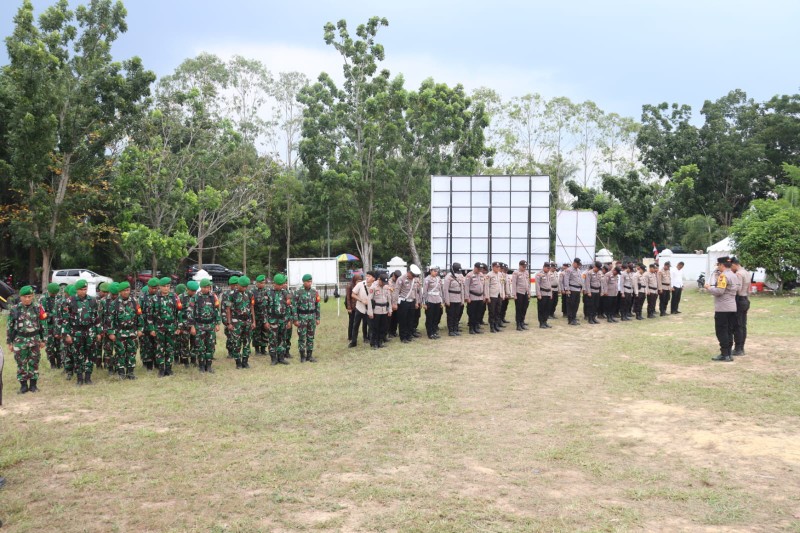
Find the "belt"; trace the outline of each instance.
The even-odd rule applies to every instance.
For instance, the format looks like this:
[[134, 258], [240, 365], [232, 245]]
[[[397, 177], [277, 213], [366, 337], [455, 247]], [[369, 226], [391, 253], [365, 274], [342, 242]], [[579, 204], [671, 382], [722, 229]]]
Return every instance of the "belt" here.
[[298, 309], [297, 314], [307, 315], [311, 314], [315, 314], [317, 312], [314, 310], [299, 310]]
[[478, 293], [471, 291], [469, 291], [470, 294], [476, 296], [483, 296], [483, 294], [482, 293]]
[[577, 286], [570, 284], [570, 288], [576, 289], [580, 289], [579, 290], [583, 288], [582, 286]]
[[31, 338], [35, 336], [39, 335], [39, 332], [28, 332], [24, 333], [16, 333], [16, 335], [14, 336], [26, 338]]
[[740, 299], [744, 300], [749, 301], [749, 297], [747, 296], [736, 296], [737, 301], [738, 300]]
[[546, 289], [543, 287], [539, 287], [539, 291], [542, 292], [551, 292], [551, 289]]
[[373, 306], [376, 307], [387, 307], [390, 305], [387, 301], [387, 303], [381, 303], [373, 302]]
[[647, 287], [652, 290], [657, 290], [658, 287]]
[[200, 324], [211, 324], [215, 322], [213, 319], [207, 320], [203, 320], [197, 319], [196, 322]]
[[437, 290], [435, 291], [430, 291], [426, 294], [433, 295], [439, 295], [440, 293], [441, 292]]
[[401, 303], [413, 303], [417, 300], [413, 299], [403, 298], [398, 298], [398, 302]]
[[451, 294], [462, 294], [460, 293], [463, 291], [459, 290], [454, 291], [452, 290], [447, 291]]

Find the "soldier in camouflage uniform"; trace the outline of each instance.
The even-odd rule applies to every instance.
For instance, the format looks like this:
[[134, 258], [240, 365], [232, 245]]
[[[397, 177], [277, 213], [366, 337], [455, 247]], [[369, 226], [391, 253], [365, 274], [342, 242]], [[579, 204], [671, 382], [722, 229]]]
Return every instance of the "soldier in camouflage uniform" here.
[[31, 285], [20, 288], [20, 300], [11, 310], [7, 325], [7, 343], [9, 351], [13, 353], [17, 364], [17, 378], [21, 385], [19, 393], [38, 392], [38, 368], [41, 348], [45, 347], [45, 323], [47, 315], [44, 309], [39, 305], [34, 304], [34, 295]]
[[56, 283], [50, 283], [47, 288], [47, 294], [42, 296], [40, 303], [47, 316], [45, 323], [46, 352], [51, 368], [62, 368], [61, 353], [61, 347], [60, 332], [57, 328], [58, 303], [60, 286]]
[[231, 341], [232, 355], [236, 362], [236, 368], [249, 368], [250, 347], [252, 331], [255, 326], [255, 301], [253, 293], [249, 288], [250, 280], [248, 276], [240, 276], [238, 280], [238, 290], [232, 293], [229, 300], [229, 305], [226, 311], [226, 324]]
[[267, 292], [267, 306], [268, 328], [269, 350], [272, 364], [289, 364], [286, 359], [287, 336], [290, 331], [291, 319], [293, 315], [292, 302], [286, 287], [286, 275], [278, 274], [273, 277], [273, 287]]
[[189, 309], [189, 300], [195, 294], [196, 289], [189, 294], [188, 286], [183, 284], [177, 284], [175, 292], [179, 300], [181, 309], [179, 313], [178, 328], [181, 332], [176, 335], [176, 350], [174, 356], [177, 364], [183, 364], [185, 368], [189, 368], [190, 358], [192, 353], [191, 348], [192, 339], [190, 333], [190, 327], [187, 322], [188, 320], [187, 316]]
[[265, 275], [259, 275], [256, 279], [256, 290], [254, 291], [255, 307], [255, 327], [253, 333], [253, 344], [256, 354], [266, 354], [268, 344], [267, 331], [264, 326], [267, 322], [266, 311], [266, 296], [267, 292]]
[[181, 310], [181, 305], [179, 299], [171, 290], [171, 278], [164, 277], [159, 280], [159, 292], [152, 301], [151, 312], [148, 321], [151, 337], [155, 338], [155, 350], [156, 364], [159, 369], [159, 377], [163, 377], [173, 375], [172, 365], [177, 343], [177, 337], [180, 333], [179, 320], [179, 314]]
[[150, 335], [155, 331], [151, 329], [153, 321], [152, 316], [153, 304], [158, 292], [159, 282], [158, 278], [153, 277], [148, 280], [147, 287], [142, 290], [143, 294], [139, 302], [139, 304], [142, 309], [145, 327], [144, 334], [140, 339], [140, 357], [144, 367], [148, 370], [153, 370], [155, 362], [155, 355], [156, 339], [155, 335]]
[[108, 294], [101, 302], [102, 315], [103, 335], [100, 360], [102, 361], [103, 367], [107, 369], [109, 376], [113, 375], [116, 369], [115, 350], [115, 342], [109, 339], [107, 331], [110, 324], [109, 320], [110, 310], [118, 298], [119, 290], [119, 283], [113, 282], [106, 286]]
[[99, 306], [96, 299], [87, 295], [87, 281], [79, 279], [74, 286], [76, 295], [67, 301], [65, 308], [67, 318], [63, 326], [62, 333], [65, 337], [65, 342], [73, 347], [73, 367], [76, 374], [78, 385], [92, 384], [91, 375], [94, 367], [92, 358], [95, 351], [95, 344], [101, 340], [101, 327], [99, 311]]
[[75, 286], [71, 284], [64, 289], [64, 294], [58, 300], [58, 306], [56, 310], [56, 330], [60, 338], [62, 363], [67, 380], [71, 380], [74, 370], [74, 346], [71, 344], [67, 344], [63, 332], [65, 326], [69, 318], [68, 307], [69, 301], [76, 296]]
[[104, 353], [108, 343], [105, 333], [106, 329], [106, 309], [109, 296], [109, 283], [104, 282], [97, 285], [97, 294], [96, 298], [98, 305], [98, 313], [101, 326], [100, 331], [100, 335], [101, 339], [95, 343], [93, 357], [94, 366], [98, 369], [103, 369]]
[[[190, 326], [190, 333], [195, 336], [194, 348], [200, 371], [214, 373], [212, 366], [216, 344], [216, 334], [219, 330], [221, 319], [219, 298], [211, 292], [211, 280], [205, 279], [199, 283], [200, 292], [195, 294], [189, 301], [189, 311], [187, 315], [187, 322]], [[189, 284], [198, 282], [193, 281]]]
[[111, 292], [118, 291], [118, 296], [109, 308], [107, 336], [109, 340], [115, 344], [116, 357], [114, 361], [119, 378], [132, 380], [136, 379], [134, 373], [136, 362], [137, 338], [143, 337], [144, 322], [143, 313], [139, 304], [131, 294], [129, 282], [125, 281], [114, 287], [112, 284]]
[[[233, 276], [229, 278], [229, 285], [228, 289], [223, 291], [221, 297], [222, 317], [226, 320], [228, 310], [230, 306], [232, 297], [238, 290], [238, 276]], [[233, 334], [226, 328], [226, 344], [227, 358], [233, 358]]]
[[316, 290], [312, 287], [312, 278], [311, 274], [307, 274], [302, 277], [303, 287], [298, 289], [294, 295], [293, 302], [294, 324], [297, 328], [298, 332], [298, 349], [300, 353], [301, 363], [306, 361], [311, 362], [317, 362], [313, 356], [315, 333], [316, 326], [320, 324], [320, 297]]

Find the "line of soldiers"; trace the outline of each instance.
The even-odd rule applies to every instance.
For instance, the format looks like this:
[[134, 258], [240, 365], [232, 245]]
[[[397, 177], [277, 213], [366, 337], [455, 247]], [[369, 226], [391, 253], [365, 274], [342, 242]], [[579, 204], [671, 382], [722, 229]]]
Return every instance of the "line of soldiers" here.
[[[408, 343], [422, 335], [417, 331], [422, 309], [426, 311], [425, 326], [428, 339], [438, 339], [441, 317], [445, 311], [449, 336], [461, 336], [460, 322], [466, 308], [469, 334], [482, 334], [487, 312], [490, 332], [498, 333], [511, 322], [506, 319], [509, 302], [515, 301], [516, 331], [528, 330], [526, 316], [531, 299], [536, 298], [539, 329], [550, 329], [549, 319], [554, 318], [560, 296], [562, 300], [562, 313], [569, 325], [578, 326], [577, 314], [582, 297], [584, 317], [589, 324], [599, 324], [598, 318], [604, 318], [608, 322], [644, 320], [646, 302], [646, 317], [666, 316], [669, 305], [672, 314], [678, 314], [682, 282], [677, 284], [682, 263], [678, 265], [677, 275], [667, 260], [661, 269], [656, 263], [650, 265], [595, 262], [585, 270], [580, 259], [576, 258], [572, 264], [565, 263], [560, 271], [555, 262], [546, 262], [534, 276], [533, 291], [527, 261], [519, 261], [519, 268], [512, 273], [507, 264], [494, 261], [491, 266], [478, 261], [465, 276], [460, 263], [453, 263], [449, 272], [441, 278], [439, 267], [433, 266], [423, 279], [419, 268], [412, 264], [407, 274], [367, 271], [365, 280], [358, 280], [348, 292], [346, 305], [351, 315], [348, 332], [349, 346], [356, 347], [362, 323], [370, 325], [364, 331], [364, 341], [368, 340], [374, 349], [383, 347], [388, 340], [399, 335], [401, 342]], [[674, 293], [677, 299], [669, 303]]]
[[10, 311], [7, 332], [7, 344], [16, 357], [21, 393], [38, 391], [40, 349], [45, 348], [51, 368], [63, 368], [68, 381], [75, 375], [79, 385], [91, 384], [94, 367], [107, 368], [109, 375], [117, 373], [120, 378], [134, 380], [137, 350], [146, 370], [158, 369], [158, 377], [173, 376], [173, 364], [197, 365], [200, 371], [212, 373], [217, 334], [222, 326], [226, 329], [228, 357], [235, 359], [236, 368], [248, 369], [251, 342], [257, 353], [270, 354], [273, 365], [287, 364], [293, 326], [297, 327], [301, 362], [317, 362], [313, 355], [315, 331], [320, 319], [320, 299], [310, 274], [303, 276], [303, 286], [294, 291], [289, 290], [285, 274], [276, 274], [269, 288], [265, 275], [257, 276], [254, 289], [248, 276], [230, 278], [228, 287], [219, 297], [213, 292], [211, 280], [191, 281], [173, 287], [170, 277], [150, 279], [140, 295], [134, 296], [129, 282], [102, 284], [98, 287], [98, 297], [89, 297], [87, 281], [80, 280], [62, 291], [58, 284], [51, 283], [38, 303], [34, 301], [33, 289], [28, 286], [20, 290], [20, 301]]

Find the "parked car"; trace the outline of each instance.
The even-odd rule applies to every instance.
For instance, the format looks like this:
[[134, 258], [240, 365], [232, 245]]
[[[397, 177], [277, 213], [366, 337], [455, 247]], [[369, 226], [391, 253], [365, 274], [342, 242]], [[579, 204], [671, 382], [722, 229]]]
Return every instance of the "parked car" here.
[[186, 271], [186, 279], [187, 281], [191, 280], [196, 273], [201, 269], [206, 271], [212, 277], [214, 284], [222, 286], [227, 286], [228, 279], [232, 276], [240, 276], [244, 274], [238, 270], [232, 270], [219, 264], [203, 264], [201, 268], [196, 264], [188, 267]]
[[[139, 290], [153, 277], [152, 270], [148, 269], [146, 270], [142, 270], [137, 273], [135, 277], [131, 274], [127, 275], [127, 279], [134, 289]], [[174, 274], [170, 276], [174, 284], [178, 284], [178, 276]], [[161, 271], [156, 271], [156, 277], [161, 279], [162, 275]]]
[[88, 269], [65, 269], [52, 271], [51, 282], [64, 286], [74, 283], [81, 279], [86, 279], [90, 285], [98, 285], [101, 283], [106, 282], [110, 283], [114, 280], [108, 277], [102, 276]]

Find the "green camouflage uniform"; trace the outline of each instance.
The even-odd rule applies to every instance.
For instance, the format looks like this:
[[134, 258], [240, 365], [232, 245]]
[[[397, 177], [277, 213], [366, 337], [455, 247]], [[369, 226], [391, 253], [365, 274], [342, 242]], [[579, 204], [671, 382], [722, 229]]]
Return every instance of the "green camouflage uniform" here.
[[191, 297], [186, 293], [178, 296], [181, 308], [178, 314], [178, 327], [181, 333], [176, 336], [176, 350], [175, 357], [178, 363], [182, 363], [188, 367], [191, 358], [191, 362], [195, 362], [194, 353], [192, 349], [193, 340], [190, 334], [190, 326], [188, 322], [189, 305]]
[[263, 327], [267, 322], [266, 303], [267, 287], [260, 289], [256, 288], [254, 291], [255, 306], [256, 328], [253, 334], [253, 345], [257, 353], [266, 353], [268, 345], [268, 331]]
[[45, 341], [45, 324], [47, 317], [45, 310], [38, 304], [34, 302], [27, 306], [18, 301], [11, 309], [7, 324], [7, 344], [12, 345], [15, 360], [17, 364], [17, 380], [21, 382], [29, 380], [39, 381], [38, 368], [40, 357], [40, 343]]
[[155, 329], [151, 329], [152, 317], [154, 300], [157, 294], [149, 294], [149, 292], [143, 292], [139, 304], [142, 310], [142, 314], [144, 323], [144, 335], [140, 339], [140, 356], [142, 363], [151, 370], [155, 361], [156, 338], [151, 336], [149, 331], [155, 331]]
[[273, 364], [278, 363], [285, 363], [285, 359], [288, 343], [288, 336], [292, 333], [287, 327], [293, 316], [291, 297], [287, 289], [283, 289], [277, 290], [273, 287], [267, 291], [267, 314], [269, 327], [268, 331], [269, 351]]
[[214, 356], [216, 344], [216, 335], [215, 328], [221, 321], [219, 298], [214, 293], [204, 294], [199, 290], [190, 300], [187, 321], [190, 327], [194, 325], [196, 332], [194, 350], [201, 371], [210, 370]]
[[71, 296], [64, 294], [57, 299], [57, 306], [55, 312], [56, 317], [54, 319], [56, 331], [60, 335], [61, 360], [64, 370], [67, 376], [69, 380], [74, 372], [75, 350], [75, 344], [67, 344], [63, 332], [69, 318], [68, 306]]
[[109, 325], [110, 310], [119, 296], [108, 295], [100, 301], [101, 307], [101, 323], [103, 326], [103, 337], [102, 342], [99, 346], [98, 351], [98, 367], [103, 367], [111, 371], [115, 368], [114, 349], [115, 343], [109, 340], [107, 332]]
[[320, 296], [314, 288], [307, 289], [301, 287], [295, 291], [293, 302], [294, 314], [294, 320], [298, 322], [298, 347], [301, 357], [301, 361], [305, 359], [307, 354], [310, 359], [314, 349], [314, 345], [316, 322], [320, 320]]
[[116, 357], [114, 361], [118, 374], [132, 376], [136, 365], [137, 333], [143, 330], [144, 324], [143, 312], [135, 297], [129, 296], [128, 300], [118, 297], [110, 307], [107, 334], [115, 336]]
[[62, 354], [60, 334], [58, 327], [57, 316], [58, 314], [60, 295], [51, 296], [50, 294], [45, 294], [39, 301], [47, 316], [44, 322], [46, 343], [46, 351], [48, 359], [52, 368], [61, 368], [62, 364], [61, 356]]
[[[228, 289], [222, 291], [220, 299], [221, 311], [221, 315], [224, 321], [227, 315], [226, 312], [231, 304], [231, 299], [233, 294], [239, 290], [233, 289], [228, 288]], [[233, 334], [227, 328], [225, 329], [226, 335], [226, 344], [227, 358], [233, 358]]]
[[152, 298], [151, 311], [148, 321], [149, 330], [156, 332], [155, 353], [156, 365], [167, 375], [171, 374], [172, 367], [177, 341], [176, 331], [179, 326], [179, 313], [181, 305], [176, 294], [171, 292], [165, 296], [158, 294]]
[[[93, 358], [95, 351], [95, 338], [101, 331], [98, 301], [94, 298], [89, 296], [82, 298], [75, 296], [68, 299], [64, 305], [65, 319], [62, 330], [62, 336], [69, 335], [72, 339], [72, 369], [80, 378], [85, 375], [87, 379], [91, 376], [94, 367]], [[66, 370], [70, 374], [70, 369]]]
[[237, 362], [237, 366], [241, 365], [246, 366], [250, 355], [250, 346], [252, 331], [252, 319], [251, 308], [254, 304], [254, 297], [250, 289], [247, 289], [243, 292], [237, 290], [230, 295], [229, 300], [229, 306], [231, 313], [231, 322], [233, 329], [228, 329], [228, 335], [231, 340], [231, 353], [233, 357]]

